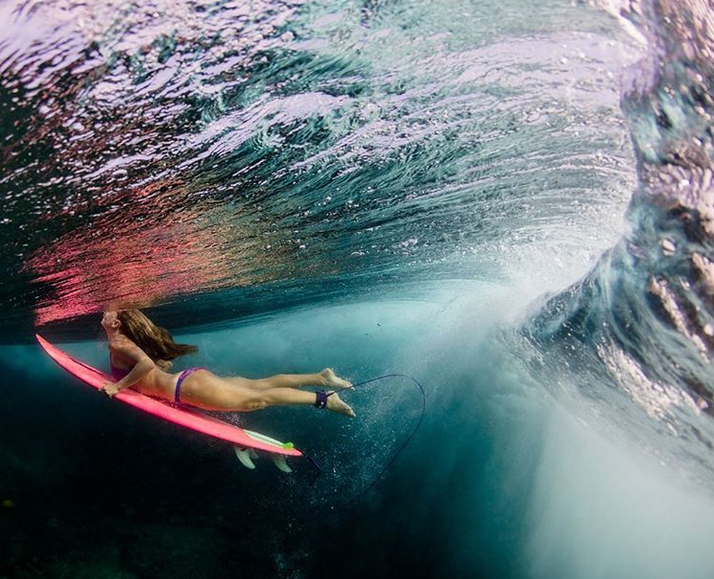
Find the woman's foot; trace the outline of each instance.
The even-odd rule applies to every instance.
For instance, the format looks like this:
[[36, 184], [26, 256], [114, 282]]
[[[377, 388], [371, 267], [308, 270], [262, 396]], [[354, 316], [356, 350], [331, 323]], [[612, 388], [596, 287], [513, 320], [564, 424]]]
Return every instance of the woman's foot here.
[[336, 376], [334, 372], [331, 368], [325, 368], [320, 374], [324, 381], [323, 385], [331, 387], [337, 389], [353, 389], [352, 384], [348, 381], [343, 379]]
[[326, 408], [331, 411], [338, 413], [343, 414], [350, 417], [355, 417], [355, 413], [351, 407], [339, 398], [338, 394], [336, 392], [328, 393]]

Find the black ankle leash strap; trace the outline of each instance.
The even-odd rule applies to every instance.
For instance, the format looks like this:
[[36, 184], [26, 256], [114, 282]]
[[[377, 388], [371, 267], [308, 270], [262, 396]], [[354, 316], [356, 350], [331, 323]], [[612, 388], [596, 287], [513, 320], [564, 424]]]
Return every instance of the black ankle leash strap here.
[[316, 400], [314, 404], [316, 408], [322, 409], [326, 408], [327, 402], [328, 397], [335, 393], [334, 391], [328, 392], [321, 390], [317, 390], [315, 394], [316, 394]]

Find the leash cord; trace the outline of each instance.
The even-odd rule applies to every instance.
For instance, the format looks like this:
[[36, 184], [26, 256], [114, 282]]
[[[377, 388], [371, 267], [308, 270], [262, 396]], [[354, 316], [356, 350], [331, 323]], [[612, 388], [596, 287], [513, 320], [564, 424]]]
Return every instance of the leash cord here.
[[[422, 407], [420, 416], [411, 432], [392, 456], [376, 477], [362, 490], [349, 499], [346, 504], [349, 504], [372, 489], [385, 473], [392, 465], [414, 436], [421, 425], [426, 411], [426, 395], [423, 386], [414, 378], [409, 375], [398, 373], [379, 376], [353, 385], [355, 389], [360, 386], [362, 386], [389, 378], [401, 377], [411, 379], [418, 387], [422, 395]], [[322, 470], [318, 462], [312, 457], [305, 455], [305, 457], [312, 466], [316, 469], [317, 473], [309, 487], [313, 486], [322, 472]], [[354, 392], [351, 390], [341, 390], [340, 395]]]

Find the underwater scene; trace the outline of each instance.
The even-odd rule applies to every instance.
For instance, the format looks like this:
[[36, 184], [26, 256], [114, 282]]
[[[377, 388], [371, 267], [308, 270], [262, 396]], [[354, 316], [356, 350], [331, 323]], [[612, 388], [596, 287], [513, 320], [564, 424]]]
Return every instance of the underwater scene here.
[[[541, 579], [711, 579], [714, 575], [714, 122], [714, 8], [706, 0], [104, 0], [0, 1], [0, 377], [0, 579], [456, 578]], [[84, 363], [110, 372], [103, 312], [137, 308], [198, 351], [176, 359], [173, 372], [203, 366], [216, 375], [255, 378], [333, 370], [356, 386], [338, 394], [355, 412], [354, 418], [304, 404], [240, 412], [201, 411], [233, 425], [293, 444], [304, 456], [286, 458], [292, 473], [281, 472], [260, 449], [252, 470], [241, 464], [231, 443], [152, 416], [93, 389], [55, 364], [38, 345], [36, 333]]]

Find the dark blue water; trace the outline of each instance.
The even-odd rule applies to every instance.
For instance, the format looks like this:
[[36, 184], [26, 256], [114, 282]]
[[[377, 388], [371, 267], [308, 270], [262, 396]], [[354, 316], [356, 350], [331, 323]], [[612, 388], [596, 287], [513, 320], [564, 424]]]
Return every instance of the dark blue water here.
[[[711, 350], [713, 339], [712, 113], [711, 10], [705, 2], [282, 2], [80, 3], [6, 2], [0, 5], [0, 258], [3, 268], [0, 367], [0, 577], [355, 577], [374, 576], [540, 578], [704, 578], [714, 576], [710, 539], [714, 530]], [[345, 396], [358, 414], [354, 420], [301, 407], [226, 416], [227, 420], [294, 443], [322, 464], [321, 476], [302, 460], [287, 477], [262, 457], [255, 472], [242, 468], [230, 447], [138, 413], [83, 386], [52, 364], [33, 343], [38, 331], [89, 363], [107, 368], [99, 314], [107, 306], [141, 308], [200, 351], [181, 363], [252, 377], [333, 367], [355, 383], [390, 373], [408, 373], [424, 385], [427, 406], [421, 427], [422, 392], [405, 377], [374, 382]]]

